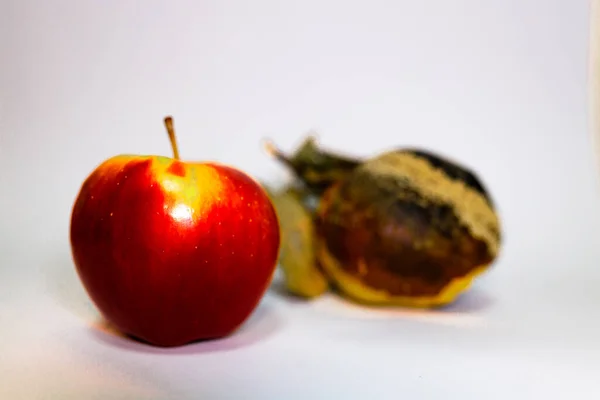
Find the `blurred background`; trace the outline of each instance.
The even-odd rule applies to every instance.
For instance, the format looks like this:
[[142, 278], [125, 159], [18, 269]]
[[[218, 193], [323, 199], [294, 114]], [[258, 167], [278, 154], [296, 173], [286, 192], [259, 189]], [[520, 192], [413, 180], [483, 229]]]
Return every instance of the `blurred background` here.
[[[499, 398], [540, 395], [555, 399], [600, 392], [593, 379], [600, 366], [598, 309], [600, 290], [597, 170], [588, 114], [589, 2], [584, 0], [270, 1], [20, 1], [0, 1], [0, 315], [0, 374], [5, 398], [94, 398], [90, 391], [119, 398], [237, 398], [271, 399], [355, 397], [392, 398], [401, 385], [408, 398]], [[216, 160], [234, 165], [267, 182], [280, 182], [290, 177], [260, 146], [267, 136], [286, 151], [293, 151], [309, 131], [316, 131], [322, 146], [357, 156], [368, 156], [393, 147], [418, 146], [442, 153], [471, 167], [489, 187], [503, 218], [505, 241], [500, 260], [456, 308], [443, 315], [418, 316], [401, 312], [392, 315], [346, 306], [330, 296], [311, 304], [295, 303], [269, 292], [255, 323], [249, 328], [257, 338], [268, 329], [269, 338], [235, 352], [209, 351], [210, 355], [134, 350], [107, 334], [87, 328], [96, 317], [74, 273], [68, 245], [69, 212], [82, 181], [101, 161], [118, 153], [171, 154], [162, 119], [173, 114], [183, 159]], [[265, 328], [260, 318], [278, 320]]]

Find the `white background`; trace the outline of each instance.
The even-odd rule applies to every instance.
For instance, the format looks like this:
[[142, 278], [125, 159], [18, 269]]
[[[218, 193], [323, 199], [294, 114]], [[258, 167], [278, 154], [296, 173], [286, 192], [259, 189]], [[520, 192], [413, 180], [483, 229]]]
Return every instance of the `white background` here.
[[[439, 399], [589, 399], [600, 397], [600, 201], [587, 107], [589, 4], [584, 0], [272, 1], [2, 1], [0, 7], [0, 398], [6, 399]], [[68, 242], [69, 213], [81, 182], [99, 162], [118, 153], [171, 154], [161, 118], [173, 114], [183, 159], [212, 159], [230, 163], [264, 180], [277, 181], [289, 176], [261, 148], [261, 138], [268, 137], [290, 152], [310, 129], [318, 131], [322, 145], [364, 157], [394, 146], [417, 145], [454, 157], [478, 171], [500, 206], [506, 236], [502, 256], [491, 271], [450, 310], [433, 312], [367, 310], [328, 295], [312, 303], [293, 301], [271, 289], [244, 329], [231, 338], [164, 351], [123, 339], [100, 328], [97, 316], [74, 272]]]

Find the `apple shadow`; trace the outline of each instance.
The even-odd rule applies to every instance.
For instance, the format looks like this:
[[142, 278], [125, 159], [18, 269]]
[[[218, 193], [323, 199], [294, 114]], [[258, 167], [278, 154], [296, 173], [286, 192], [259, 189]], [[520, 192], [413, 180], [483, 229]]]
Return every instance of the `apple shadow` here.
[[200, 341], [177, 347], [164, 348], [152, 345], [122, 333], [103, 317], [93, 304], [81, 282], [68, 252], [64, 252], [52, 258], [45, 271], [44, 281], [45, 285], [45, 290], [50, 297], [58, 306], [67, 311], [83, 322], [82, 326], [86, 329], [93, 339], [102, 343], [132, 351], [163, 354], [181, 354], [226, 351], [252, 345], [264, 339], [279, 330], [283, 324], [283, 320], [275, 311], [268, 298], [264, 297], [255, 310], [236, 332], [224, 338]]
[[202, 340], [175, 347], [159, 347], [122, 333], [104, 318], [100, 317], [89, 326], [89, 333], [96, 340], [102, 343], [125, 350], [139, 353], [176, 355], [187, 354], [194, 354], [230, 351], [253, 345], [262, 341], [276, 332], [282, 327], [283, 321], [274, 311], [271, 305], [263, 301], [258, 306], [251, 315], [238, 330], [226, 337], [207, 340]]

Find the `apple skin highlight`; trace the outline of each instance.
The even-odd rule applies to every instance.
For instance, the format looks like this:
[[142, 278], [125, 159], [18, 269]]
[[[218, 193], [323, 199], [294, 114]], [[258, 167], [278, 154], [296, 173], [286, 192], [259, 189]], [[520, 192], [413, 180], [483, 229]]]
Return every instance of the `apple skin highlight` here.
[[165, 157], [120, 155], [107, 160], [97, 167], [83, 183], [72, 209], [70, 235], [72, 253], [77, 272], [89, 296], [106, 319], [122, 332], [154, 345], [166, 347], [177, 346], [200, 340], [220, 338], [235, 332], [254, 311], [270, 283], [276, 266], [280, 242], [279, 224], [275, 210], [264, 189], [254, 180], [240, 170], [215, 163], [193, 163]]

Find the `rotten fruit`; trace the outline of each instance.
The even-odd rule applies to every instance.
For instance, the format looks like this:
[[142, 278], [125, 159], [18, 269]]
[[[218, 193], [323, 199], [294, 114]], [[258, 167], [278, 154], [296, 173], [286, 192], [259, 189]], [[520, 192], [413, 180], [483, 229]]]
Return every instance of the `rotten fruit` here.
[[282, 190], [270, 190], [270, 195], [279, 217], [281, 232], [281, 247], [279, 257], [279, 264], [283, 272], [283, 283], [288, 292], [294, 295], [308, 299], [318, 297], [330, 288], [327, 278], [316, 265], [315, 244], [315, 229], [312, 214], [303, 203], [303, 192], [295, 188], [290, 187]]
[[[303, 201], [314, 222], [314, 268], [318, 268], [341, 294], [357, 302], [374, 305], [394, 305], [425, 308], [442, 306], [451, 303], [470, 286], [474, 279], [489, 268], [498, 256], [501, 240], [501, 225], [493, 200], [479, 177], [465, 166], [428, 151], [410, 148], [393, 149], [363, 160], [337, 155], [319, 148], [313, 137], [309, 137], [295, 153], [288, 156], [269, 143], [267, 150], [294, 173], [297, 179], [292, 186], [301, 186], [306, 194]], [[294, 267], [288, 262], [288, 268], [283, 268], [285, 274]]]

